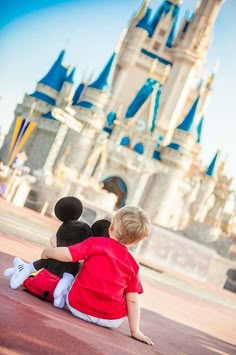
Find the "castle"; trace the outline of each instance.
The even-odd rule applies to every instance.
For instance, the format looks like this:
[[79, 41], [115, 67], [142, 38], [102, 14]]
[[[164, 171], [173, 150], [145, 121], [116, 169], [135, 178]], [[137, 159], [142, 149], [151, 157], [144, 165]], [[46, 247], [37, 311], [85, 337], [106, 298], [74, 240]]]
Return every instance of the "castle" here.
[[[52, 175], [50, 191], [59, 186], [58, 190], [75, 195], [79, 193], [92, 200], [97, 198], [101, 205], [106, 202], [108, 207], [119, 207], [126, 204], [139, 205], [149, 212], [153, 223], [174, 230], [181, 230], [188, 236], [207, 242], [215, 241], [221, 234], [232, 235], [233, 216], [224, 210], [230, 195], [231, 180], [223, 174], [224, 165], [218, 150], [207, 167], [203, 167], [200, 159], [202, 129], [207, 113], [207, 107], [212, 91], [214, 72], [206, 78], [202, 75], [215, 21], [223, 0], [201, 0], [192, 13], [186, 14], [179, 28], [176, 28], [182, 0], [164, 0], [154, 13], [148, 1], [144, 0], [140, 8], [130, 21], [128, 27], [122, 34], [118, 45], [97, 79], [91, 82], [82, 81], [75, 90], [73, 79], [75, 68], [69, 69], [63, 63], [65, 51], [63, 49], [48, 72], [37, 84], [34, 92], [25, 96], [22, 103], [17, 105], [15, 112], [15, 118], [0, 153], [0, 158], [7, 163], [16, 127], [20, 125], [24, 132], [27, 128], [27, 120], [33, 123], [33, 128], [23, 147], [28, 157], [27, 164], [33, 172], [43, 172], [45, 176]], [[24, 122], [16, 123], [19, 116], [25, 118]], [[88, 180], [93, 191], [89, 193]]]

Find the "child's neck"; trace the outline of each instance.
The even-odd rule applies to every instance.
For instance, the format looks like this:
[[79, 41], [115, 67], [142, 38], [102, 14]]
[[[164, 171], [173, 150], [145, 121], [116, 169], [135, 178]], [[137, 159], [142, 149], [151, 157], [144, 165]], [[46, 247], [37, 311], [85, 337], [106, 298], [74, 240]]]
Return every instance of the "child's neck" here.
[[117, 236], [110, 231], [109, 234], [110, 238], [117, 241], [118, 243], [119, 241], [119, 240]]

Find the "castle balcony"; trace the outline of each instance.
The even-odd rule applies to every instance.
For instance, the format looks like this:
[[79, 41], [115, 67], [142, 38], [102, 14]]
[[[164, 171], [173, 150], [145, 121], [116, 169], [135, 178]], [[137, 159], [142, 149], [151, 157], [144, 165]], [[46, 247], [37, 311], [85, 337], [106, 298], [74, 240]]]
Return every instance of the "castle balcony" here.
[[168, 76], [172, 66], [172, 62], [169, 61], [160, 57], [153, 53], [143, 48], [140, 52], [138, 60], [136, 64], [136, 68], [137, 67], [144, 70], [144, 71], [149, 72], [151, 77], [156, 80], [160, 82], [162, 84], [164, 84]]
[[125, 168], [127, 170], [131, 170], [137, 173], [146, 173], [144, 172], [151, 173], [153, 170], [153, 173], [164, 170], [163, 169], [163, 165], [158, 161], [144, 155], [140, 155], [138, 154], [133, 150], [116, 144], [110, 141], [109, 146], [109, 159], [121, 167]]
[[84, 127], [86, 126], [92, 128], [94, 128], [100, 130], [103, 128], [105, 120], [105, 116], [103, 111], [99, 109], [95, 106], [92, 106], [92, 107], [88, 109], [88, 108], [76, 106], [74, 108], [76, 112], [76, 116], [78, 120], [82, 122]]

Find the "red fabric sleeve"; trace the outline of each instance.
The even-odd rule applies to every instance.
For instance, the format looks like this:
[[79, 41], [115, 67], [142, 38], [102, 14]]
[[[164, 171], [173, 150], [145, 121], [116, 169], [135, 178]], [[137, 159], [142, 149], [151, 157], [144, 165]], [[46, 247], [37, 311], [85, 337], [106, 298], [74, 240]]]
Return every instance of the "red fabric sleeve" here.
[[134, 273], [132, 278], [128, 286], [125, 290], [125, 294], [126, 293], [136, 292], [140, 294], [143, 293], [143, 288], [141, 282], [139, 278], [139, 275]]
[[91, 237], [82, 242], [68, 247], [69, 250], [72, 257], [72, 261], [74, 262], [84, 260], [93, 254], [94, 250], [94, 246], [96, 245], [96, 242], [92, 240], [97, 238], [93, 238]]

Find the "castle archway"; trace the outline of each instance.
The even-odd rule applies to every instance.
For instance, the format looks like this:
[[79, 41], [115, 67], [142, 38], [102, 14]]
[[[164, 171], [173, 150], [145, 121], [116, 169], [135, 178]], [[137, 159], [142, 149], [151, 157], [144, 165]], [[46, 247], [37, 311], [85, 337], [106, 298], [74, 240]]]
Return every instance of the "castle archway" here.
[[111, 192], [118, 196], [118, 199], [115, 207], [118, 208], [122, 207], [126, 204], [127, 192], [127, 187], [125, 183], [121, 178], [116, 176], [111, 176], [113, 177], [109, 177], [104, 180], [103, 179], [104, 189], [105, 189], [109, 192]]

